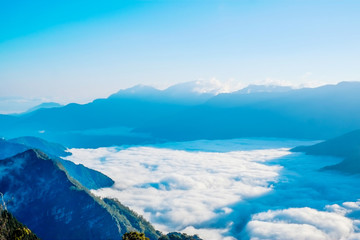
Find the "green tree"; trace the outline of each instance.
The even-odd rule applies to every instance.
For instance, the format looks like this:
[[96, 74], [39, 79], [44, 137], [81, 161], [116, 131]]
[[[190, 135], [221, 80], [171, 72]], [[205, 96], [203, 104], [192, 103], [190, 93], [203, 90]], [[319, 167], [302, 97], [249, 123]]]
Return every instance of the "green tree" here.
[[128, 232], [130, 233], [125, 233], [122, 238], [122, 240], [149, 240], [149, 238], [145, 237], [145, 234], [144, 233], [132, 232]]

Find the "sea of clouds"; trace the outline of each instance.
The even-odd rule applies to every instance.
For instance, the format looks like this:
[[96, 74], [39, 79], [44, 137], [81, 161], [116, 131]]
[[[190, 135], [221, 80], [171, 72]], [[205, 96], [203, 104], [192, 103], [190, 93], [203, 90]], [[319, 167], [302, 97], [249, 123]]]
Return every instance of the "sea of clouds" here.
[[356, 198], [360, 196], [359, 177], [343, 175], [338, 173], [318, 171], [324, 166], [333, 164], [341, 160], [335, 158], [307, 156], [303, 154], [289, 152], [289, 148], [314, 142], [272, 139], [235, 139], [210, 141], [206, 140], [143, 146], [102, 148], [94, 149], [71, 149], [72, 155], [68, 159], [99, 171], [111, 177], [115, 182], [114, 187], [91, 191], [95, 194], [104, 197], [114, 197], [144, 216], [162, 231], [180, 231], [198, 235], [207, 240], [236, 239], [359, 239], [358, 231], [360, 212], [360, 203]]

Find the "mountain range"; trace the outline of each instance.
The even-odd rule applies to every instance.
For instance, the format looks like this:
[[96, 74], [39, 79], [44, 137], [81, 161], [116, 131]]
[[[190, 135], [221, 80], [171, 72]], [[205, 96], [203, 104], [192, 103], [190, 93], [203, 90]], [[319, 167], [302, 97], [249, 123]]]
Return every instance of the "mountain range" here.
[[306, 88], [281, 92], [258, 92], [247, 94], [240, 92], [225, 94], [220, 94], [210, 99], [205, 103], [185, 110], [175, 115], [170, 116], [166, 119], [151, 123], [146, 123], [142, 126], [135, 129], [136, 132], [144, 132], [159, 138], [175, 140], [214, 139], [220, 139], [244, 137], [274, 137], [320, 139], [329, 138], [360, 127], [360, 114], [358, 110], [360, 106], [360, 82], [343, 82], [336, 85], [331, 85], [315, 88]]
[[186, 87], [182, 86], [160, 90], [144, 86], [138, 86], [118, 92], [105, 99], [98, 99], [86, 104], [69, 104], [63, 107], [39, 109], [30, 113], [17, 116], [0, 115], [0, 134], [8, 138], [13, 138], [25, 135], [41, 137], [47, 140], [61, 143], [68, 147], [96, 147], [129, 144], [139, 144], [171, 141], [205, 139], [223, 139], [245, 137], [273, 137], [319, 139], [325, 139], [333, 137], [360, 127], [360, 114], [358, 110], [360, 106], [360, 82], [343, 82], [336, 85], [328, 85], [316, 88], [292, 89], [288, 87], [270, 86], [259, 86], [253, 85], [233, 93], [211, 94], [207, 92], [185, 91]]

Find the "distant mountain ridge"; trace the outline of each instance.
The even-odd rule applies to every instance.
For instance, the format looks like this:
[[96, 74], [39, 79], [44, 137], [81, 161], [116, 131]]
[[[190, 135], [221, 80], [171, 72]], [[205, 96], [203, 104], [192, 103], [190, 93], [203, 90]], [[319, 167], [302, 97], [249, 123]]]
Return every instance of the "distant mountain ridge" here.
[[345, 134], [335, 138], [327, 140], [323, 142], [310, 146], [300, 146], [292, 149], [291, 151], [296, 152], [304, 152], [310, 155], [325, 155], [343, 158], [344, 160], [339, 163], [335, 165], [325, 167], [324, 170], [334, 170], [352, 174], [360, 174], [360, 130], [356, 130]]
[[50, 108], [61, 107], [64, 105], [54, 102], [46, 102], [42, 103], [38, 105], [33, 107], [22, 113], [20, 114], [25, 114], [36, 111], [36, 110], [44, 108]]
[[144, 85], [137, 85], [133, 87], [127, 89], [121, 90], [116, 93], [111, 95], [109, 98], [140, 98], [153, 101], [160, 102], [174, 103], [177, 104], [194, 105], [201, 104], [205, 102], [209, 99], [217, 94], [216, 90], [212, 91], [209, 88], [207, 92], [205, 88], [202, 92], [202, 89], [205, 87], [195, 81], [189, 82], [177, 84], [169, 87], [163, 90], [156, 89], [156, 88]]
[[329, 85], [317, 88], [307, 89], [307, 88], [282, 92], [261, 92], [250, 94], [245, 94], [236, 92], [228, 94], [220, 94], [212, 98], [204, 104], [188, 108], [179, 114], [170, 116], [164, 121], [159, 120], [155, 123], [146, 123], [134, 131], [139, 132], [144, 132], [156, 137], [172, 140], [219, 139], [224, 139], [244, 137], [276, 137], [318, 139], [332, 137], [353, 129], [360, 128], [360, 94], [360, 82], [345, 82], [335, 85]]
[[304, 152], [310, 155], [326, 155], [347, 158], [345, 157], [350, 157], [354, 155], [360, 155], [360, 130], [355, 130], [337, 137], [327, 140], [311, 146], [301, 146], [293, 148], [292, 151], [297, 152]]
[[87, 104], [70, 104], [63, 107], [46, 109], [40, 109], [30, 114], [19, 116], [10, 116], [0, 115], [0, 134], [9, 138], [17, 137], [21, 135], [37, 136], [48, 140], [61, 143], [69, 147], [99, 147], [127, 144], [136, 144], [203, 139], [224, 139], [246, 137], [279, 137], [290, 138], [323, 139], [330, 138], [345, 132], [360, 128], [360, 94], [360, 82], [344, 82], [334, 85], [328, 85], [316, 88], [291, 89], [287, 87], [271, 86], [253, 86], [231, 93], [212, 94], [187, 91], [186, 85], [174, 86], [164, 90], [158, 90], [150, 87], [140, 86], [120, 91], [105, 99], [99, 99]]
[[30, 148], [40, 149], [47, 153], [48, 155], [60, 157], [65, 157], [71, 155], [71, 153], [67, 152], [65, 147], [59, 144], [46, 141], [40, 138], [36, 137], [28, 136], [23, 136], [25, 137], [21, 137], [10, 139], [9, 138], [8, 142], [20, 144], [24, 145]]

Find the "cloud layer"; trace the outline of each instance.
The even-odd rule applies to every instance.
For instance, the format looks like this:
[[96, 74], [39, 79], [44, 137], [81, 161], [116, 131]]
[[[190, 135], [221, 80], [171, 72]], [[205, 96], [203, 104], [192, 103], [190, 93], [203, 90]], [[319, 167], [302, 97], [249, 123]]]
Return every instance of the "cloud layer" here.
[[[247, 151], [215, 152], [190, 151], [171, 149], [161, 147], [134, 147], [122, 150], [118, 148], [80, 149], [71, 149], [73, 155], [67, 159], [101, 171], [116, 181], [114, 188], [101, 189], [93, 192], [97, 195], [116, 197], [125, 204], [144, 215], [159, 228], [164, 231], [185, 230], [192, 233], [194, 229], [203, 229], [198, 231], [206, 235], [213, 219], [220, 218], [229, 214], [233, 211], [229, 206], [245, 199], [258, 197], [272, 190], [272, 185], [277, 179], [281, 167], [277, 165], [269, 166], [262, 163], [289, 154], [286, 149], [273, 149], [249, 150], [249, 146], [245, 145]], [[231, 222], [226, 220], [219, 228], [226, 229]], [[174, 144], [174, 148], [187, 148], [179, 144]], [[197, 148], [201, 148], [201, 142], [196, 143]], [[204, 148], [209, 144], [203, 144]], [[211, 236], [217, 235], [211, 232]], [[218, 240], [224, 237], [217, 237]]]
[[298, 153], [289, 153], [288, 148], [299, 145], [312, 143], [302, 141], [267, 139], [236, 139], [211, 141], [206, 140], [135, 147], [117, 147], [93, 149], [71, 149], [72, 155], [68, 159], [100, 171], [115, 180], [114, 187], [92, 191], [97, 195], [104, 197], [115, 197], [150, 220], [161, 231], [181, 231], [193, 234], [197, 233], [206, 240], [238, 239], [358, 239], [358, 223], [356, 219], [360, 217], [360, 202], [356, 201], [360, 194], [358, 186], [359, 176], [347, 176], [336, 173], [317, 171], [324, 166], [336, 163], [340, 159], [308, 156]]

